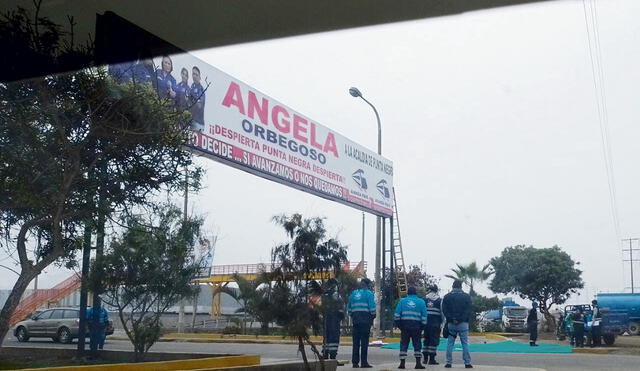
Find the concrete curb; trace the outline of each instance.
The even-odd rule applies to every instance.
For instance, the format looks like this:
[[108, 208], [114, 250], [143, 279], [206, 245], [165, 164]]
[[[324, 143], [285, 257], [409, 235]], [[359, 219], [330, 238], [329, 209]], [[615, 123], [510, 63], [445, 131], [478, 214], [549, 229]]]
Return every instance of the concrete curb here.
[[[494, 340], [499, 341], [504, 341], [509, 340], [509, 338], [505, 336], [499, 334], [491, 333], [479, 333], [478, 337], [479, 336], [484, 336], [485, 338]], [[470, 335], [473, 336], [475, 335]]]
[[588, 354], [611, 354], [620, 348], [573, 348], [571, 353]]
[[[495, 371], [546, 371], [545, 369], [539, 368], [520, 367], [504, 366], [480, 365], [473, 365], [474, 369], [486, 370]], [[391, 363], [387, 364], [375, 365], [370, 371], [393, 371], [397, 370], [398, 363]], [[452, 368], [457, 369], [464, 368], [464, 366], [460, 364], [454, 364]], [[437, 369], [443, 368], [443, 365], [439, 365]], [[432, 367], [427, 366], [427, 371]], [[412, 369], [411, 366], [406, 369]]]
[[222, 368], [255, 366], [260, 364], [260, 356], [256, 355], [242, 355], [238, 356], [219, 357], [195, 359], [154, 362], [128, 363], [105, 364], [74, 366], [69, 366], [42, 368], [23, 369], [23, 371], [45, 371], [49, 370], [54, 371], [96, 371], [100, 370], [111, 371], [137, 371], [160, 370], [172, 371], [177, 370], [203, 370], [218, 369]]

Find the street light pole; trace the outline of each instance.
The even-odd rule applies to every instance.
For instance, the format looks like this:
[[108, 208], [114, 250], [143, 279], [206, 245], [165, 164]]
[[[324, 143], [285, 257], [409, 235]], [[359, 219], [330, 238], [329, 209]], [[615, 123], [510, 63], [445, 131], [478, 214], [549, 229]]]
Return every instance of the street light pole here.
[[[376, 243], [375, 266], [375, 272], [374, 277], [375, 283], [374, 292], [376, 303], [376, 317], [374, 321], [374, 335], [378, 338], [380, 335], [381, 305], [381, 257], [382, 253], [381, 242], [381, 237], [382, 219], [380, 216], [376, 216]], [[348, 90], [353, 97], [360, 98], [368, 104], [373, 110], [377, 119], [378, 131], [378, 154], [382, 156], [382, 134], [380, 117], [375, 106], [368, 101], [357, 88], [353, 87]]]

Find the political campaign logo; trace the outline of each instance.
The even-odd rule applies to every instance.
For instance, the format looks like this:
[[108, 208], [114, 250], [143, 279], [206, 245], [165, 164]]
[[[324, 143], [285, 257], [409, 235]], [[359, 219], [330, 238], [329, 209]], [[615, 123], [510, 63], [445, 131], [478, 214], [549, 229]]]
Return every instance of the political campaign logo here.
[[352, 175], [352, 177], [356, 184], [358, 185], [361, 190], [365, 190], [368, 188], [366, 179], [364, 176], [364, 170], [361, 169], [357, 169]]
[[387, 184], [387, 181], [383, 179], [378, 182], [376, 186], [381, 195], [386, 198], [390, 198], [390, 191]]

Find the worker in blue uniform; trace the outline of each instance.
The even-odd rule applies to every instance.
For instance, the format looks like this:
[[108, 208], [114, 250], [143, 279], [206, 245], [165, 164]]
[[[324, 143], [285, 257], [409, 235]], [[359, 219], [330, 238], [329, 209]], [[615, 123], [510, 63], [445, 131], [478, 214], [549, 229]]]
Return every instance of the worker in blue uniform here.
[[368, 350], [370, 331], [373, 321], [376, 316], [376, 306], [373, 293], [370, 289], [371, 283], [370, 279], [365, 278], [360, 281], [360, 288], [353, 291], [350, 295], [348, 303], [348, 313], [351, 317], [353, 326], [352, 335], [352, 341], [353, 345], [352, 352], [352, 368], [369, 368], [374, 367], [368, 363]]
[[428, 292], [424, 300], [427, 308], [427, 325], [424, 331], [424, 337], [423, 350], [424, 362], [433, 365], [439, 364], [436, 360], [436, 350], [440, 341], [441, 327], [443, 320], [441, 309], [441, 299], [438, 294], [439, 289], [437, 285], [433, 284], [428, 287]]
[[394, 325], [401, 330], [400, 353], [400, 364], [398, 368], [404, 369], [410, 340], [413, 345], [416, 362], [415, 369], [425, 369], [421, 362], [422, 355], [421, 350], [421, 340], [422, 330], [427, 326], [427, 308], [424, 300], [417, 296], [416, 287], [410, 286], [407, 291], [408, 296], [400, 300], [396, 306], [394, 314]]
[[106, 328], [109, 322], [108, 313], [102, 305], [102, 302], [99, 296], [92, 307], [87, 308], [86, 317], [88, 324], [90, 336], [90, 347], [93, 358], [97, 358], [97, 354], [98, 348], [103, 349], [106, 336]]
[[333, 277], [327, 281], [327, 287], [322, 297], [323, 329], [323, 357], [326, 359], [336, 359], [340, 340], [340, 333], [341, 323], [345, 316], [344, 311], [344, 301], [340, 296], [338, 290], [338, 282]]

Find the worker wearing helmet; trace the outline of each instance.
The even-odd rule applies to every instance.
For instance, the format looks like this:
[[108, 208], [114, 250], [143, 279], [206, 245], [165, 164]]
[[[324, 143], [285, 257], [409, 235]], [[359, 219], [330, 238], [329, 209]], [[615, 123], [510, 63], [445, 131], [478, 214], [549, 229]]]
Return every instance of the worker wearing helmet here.
[[322, 296], [323, 330], [323, 357], [326, 359], [336, 359], [340, 340], [340, 325], [344, 317], [344, 302], [338, 292], [338, 282], [332, 278], [327, 281], [327, 287]]
[[529, 312], [527, 319], [528, 330], [530, 334], [530, 346], [538, 346], [536, 343], [538, 335], [538, 320], [537, 313], [538, 303], [534, 301], [532, 303], [532, 307]]
[[442, 321], [441, 304], [441, 299], [438, 294], [439, 289], [437, 285], [433, 284], [428, 287], [428, 292], [424, 300], [427, 311], [427, 325], [424, 331], [424, 342], [423, 350], [424, 362], [430, 364], [435, 365], [440, 364], [435, 360], [436, 354], [436, 349], [439, 344]]

